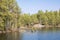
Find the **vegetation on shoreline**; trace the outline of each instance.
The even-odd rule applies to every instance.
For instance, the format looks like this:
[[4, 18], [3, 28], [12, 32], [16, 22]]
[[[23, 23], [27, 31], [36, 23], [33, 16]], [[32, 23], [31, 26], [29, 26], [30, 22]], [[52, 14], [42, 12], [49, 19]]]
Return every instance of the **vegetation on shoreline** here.
[[57, 11], [48, 11], [44, 12], [42, 11], [38, 11], [38, 13], [30, 15], [28, 14], [22, 14], [20, 18], [23, 18], [19, 20], [22, 21], [19, 23], [30, 26], [38, 23], [42, 25], [45, 25], [45, 27], [60, 27], [60, 10]]
[[20, 8], [19, 8], [17, 3], [16, 0], [8, 0], [10, 1], [6, 0], [1, 0], [0, 3], [0, 30], [16, 30], [18, 28], [22, 27], [22, 26], [30, 28], [31, 27], [33, 27], [33, 25], [38, 23], [42, 25], [45, 25], [46, 28], [50, 27], [54, 28], [52, 27], [60, 27], [60, 10], [54, 11], [50, 11], [46, 10], [45, 12], [41, 10], [40, 10], [36, 13], [31, 15], [29, 14], [22, 14]]

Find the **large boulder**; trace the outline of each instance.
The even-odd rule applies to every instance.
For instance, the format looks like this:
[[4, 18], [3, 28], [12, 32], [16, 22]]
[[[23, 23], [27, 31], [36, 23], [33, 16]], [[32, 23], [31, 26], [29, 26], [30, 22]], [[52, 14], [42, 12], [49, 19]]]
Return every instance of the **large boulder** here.
[[33, 27], [38, 28], [46, 27], [44, 25], [38, 24], [34, 24]]

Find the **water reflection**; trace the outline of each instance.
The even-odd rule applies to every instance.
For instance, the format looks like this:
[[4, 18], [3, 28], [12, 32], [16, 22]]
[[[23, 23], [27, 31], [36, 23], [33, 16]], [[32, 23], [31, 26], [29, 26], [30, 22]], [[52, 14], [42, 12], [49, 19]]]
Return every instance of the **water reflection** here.
[[7, 39], [8, 40], [19, 40], [19, 33], [13, 32], [11, 33], [6, 33]]
[[46, 32], [42, 31], [38, 31], [34, 32], [24, 32], [20, 33], [18, 32], [14, 32], [10, 33], [0, 34], [0, 40], [60, 40], [60, 31], [53, 31], [55, 32], [51, 31], [44, 31]]
[[0, 40], [6, 40], [6, 35], [4, 34], [0, 34]]
[[21, 40], [19, 31], [18, 33], [14, 32], [10, 33], [0, 34], [0, 40]]

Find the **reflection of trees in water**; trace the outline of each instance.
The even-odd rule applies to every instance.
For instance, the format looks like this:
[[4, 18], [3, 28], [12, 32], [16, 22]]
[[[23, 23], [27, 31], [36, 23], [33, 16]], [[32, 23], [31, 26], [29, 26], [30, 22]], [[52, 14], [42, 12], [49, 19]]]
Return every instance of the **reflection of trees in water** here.
[[19, 40], [19, 38], [20, 34], [15, 32], [11, 32], [13, 33], [9, 33], [5, 34], [7, 35], [7, 40]]
[[21, 40], [21, 37], [19, 32], [14, 32], [10, 33], [0, 34], [0, 40]]
[[6, 40], [6, 35], [2, 33], [0, 35], [0, 40]]

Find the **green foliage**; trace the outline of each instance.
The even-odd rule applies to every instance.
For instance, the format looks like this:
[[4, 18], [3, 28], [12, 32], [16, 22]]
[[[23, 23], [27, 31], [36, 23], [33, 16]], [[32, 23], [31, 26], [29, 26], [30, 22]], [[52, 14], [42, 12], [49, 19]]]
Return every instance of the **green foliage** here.
[[60, 11], [50, 11], [46, 10], [44, 13], [42, 10], [39, 10], [38, 13], [30, 15], [28, 14], [21, 14], [20, 17], [20, 24], [23, 25], [21, 24], [26, 25], [28, 25], [26, 24], [30, 25], [30, 26], [34, 24], [39, 23], [46, 26], [47, 27], [58, 27], [60, 24]]
[[11, 29], [12, 29], [12, 30], [20, 27], [21, 26], [26, 26], [27, 24], [27, 28], [28, 27], [34, 24], [38, 23], [46, 25], [47, 28], [48, 26], [47, 25], [54, 27], [56, 26], [56, 27], [60, 25], [60, 10], [58, 11], [49, 11], [47, 10], [44, 12], [41, 10], [38, 11], [38, 13], [30, 15], [31, 14], [20, 14], [21, 12], [21, 10], [18, 6], [16, 0], [0, 0], [0, 30]]
[[0, 3], [0, 28], [4, 30], [5, 29], [10, 29], [17, 28], [19, 25], [16, 24], [20, 24], [18, 23], [20, 12], [21, 14], [20, 9], [17, 4], [16, 1], [17, 0], [1, 0]]
[[39, 10], [37, 15], [38, 17], [39, 22], [40, 20], [40, 24], [48, 25], [54, 27], [52, 26], [56, 27], [55, 26], [57, 27], [59, 24], [60, 26], [60, 14], [59, 16], [60, 12], [59, 14], [60, 10], [59, 12], [57, 11], [47, 11], [46, 9], [46, 12], [40, 11]]

